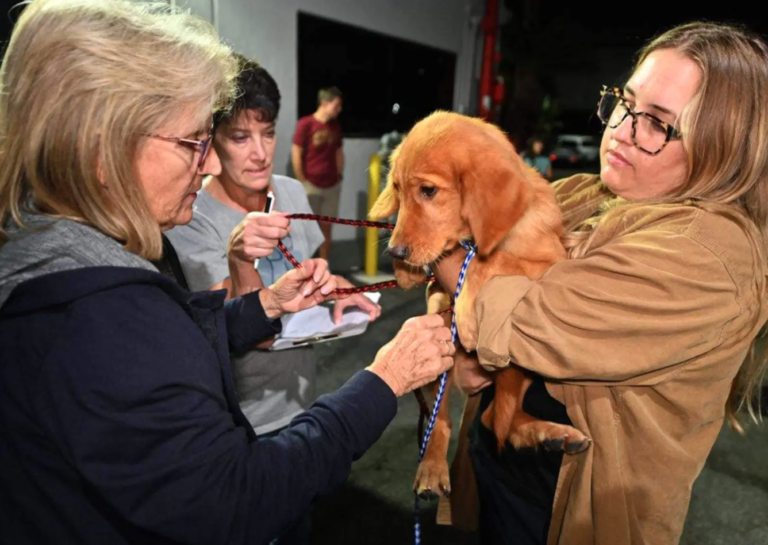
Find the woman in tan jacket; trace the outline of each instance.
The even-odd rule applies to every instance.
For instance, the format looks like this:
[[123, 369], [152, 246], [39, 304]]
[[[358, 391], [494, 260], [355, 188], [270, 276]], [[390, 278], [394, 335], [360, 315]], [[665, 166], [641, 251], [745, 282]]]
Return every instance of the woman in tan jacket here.
[[[751, 33], [723, 25], [696, 23], [672, 29], [644, 47], [632, 76], [621, 89], [604, 88], [598, 111], [606, 127], [601, 146], [600, 176], [581, 175], [556, 182], [553, 187], [561, 205], [570, 260], [555, 264], [538, 282], [517, 276], [497, 277], [486, 284], [477, 299], [478, 357], [483, 368], [457, 369], [457, 382], [470, 392], [482, 391], [478, 416], [493, 398], [492, 372], [515, 364], [538, 376], [525, 398], [524, 409], [535, 416], [572, 424], [593, 439], [592, 447], [577, 455], [515, 451], [509, 445], [501, 457], [495, 455], [495, 440], [476, 418], [470, 430], [470, 449], [480, 500], [480, 531], [482, 543], [606, 545], [639, 544], [666, 545], [678, 544], [688, 508], [691, 489], [726, 419], [741, 432], [736, 413], [745, 409], [758, 420], [757, 401], [765, 364], [752, 357], [753, 343], [768, 315], [766, 287], [766, 236], [768, 228], [768, 47]], [[446, 287], [455, 286], [464, 250], [442, 261], [437, 276]]]

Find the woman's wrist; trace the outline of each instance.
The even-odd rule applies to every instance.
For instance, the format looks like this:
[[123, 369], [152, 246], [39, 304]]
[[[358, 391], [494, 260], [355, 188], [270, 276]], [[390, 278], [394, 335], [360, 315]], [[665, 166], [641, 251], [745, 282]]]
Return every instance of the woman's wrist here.
[[368, 366], [366, 369], [379, 377], [392, 391], [396, 397], [401, 397], [403, 394], [403, 390], [402, 386], [394, 375], [389, 370], [386, 365], [379, 362], [374, 361], [374, 363]]
[[269, 288], [266, 287], [259, 290], [259, 298], [266, 316], [272, 320], [279, 318], [284, 314], [280, 306], [277, 302], [274, 292]]
[[228, 257], [228, 265], [233, 292], [232, 296], [240, 296], [255, 291], [264, 287], [260, 274], [254, 268], [253, 262], [244, 261], [231, 254]]

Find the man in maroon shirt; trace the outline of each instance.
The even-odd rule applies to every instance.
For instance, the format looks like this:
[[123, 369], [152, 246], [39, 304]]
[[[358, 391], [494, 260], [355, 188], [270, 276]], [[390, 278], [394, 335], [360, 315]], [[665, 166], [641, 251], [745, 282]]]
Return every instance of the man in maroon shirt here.
[[[293, 138], [291, 157], [295, 177], [303, 183], [310, 204], [315, 214], [337, 216], [344, 163], [341, 129], [336, 119], [342, 110], [342, 95], [338, 88], [333, 87], [326, 89], [321, 89], [318, 94], [318, 108], [313, 114], [300, 118], [297, 124]], [[326, 241], [320, 247], [319, 257], [328, 260], [331, 240], [331, 224], [319, 222]]]

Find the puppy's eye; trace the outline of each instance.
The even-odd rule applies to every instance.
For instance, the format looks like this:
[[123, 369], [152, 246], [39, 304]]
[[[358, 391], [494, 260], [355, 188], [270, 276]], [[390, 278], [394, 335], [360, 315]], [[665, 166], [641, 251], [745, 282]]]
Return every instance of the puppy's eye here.
[[437, 192], [437, 188], [433, 186], [422, 186], [421, 185], [420, 190], [423, 196], [430, 198], [434, 196]]

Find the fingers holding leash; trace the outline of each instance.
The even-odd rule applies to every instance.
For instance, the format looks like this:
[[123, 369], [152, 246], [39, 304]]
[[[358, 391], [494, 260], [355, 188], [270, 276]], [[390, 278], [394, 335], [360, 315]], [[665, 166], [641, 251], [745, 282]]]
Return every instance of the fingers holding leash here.
[[378, 375], [389, 385], [397, 397], [435, 380], [438, 376], [452, 367], [455, 347], [451, 340], [450, 330], [444, 325], [442, 317], [435, 315], [426, 315], [407, 320], [393, 340], [380, 349], [374, 362], [368, 369]]
[[454, 344], [452, 341], [451, 331], [441, 323], [441, 326], [425, 330], [423, 330], [422, 335], [424, 342], [433, 344], [438, 350], [439, 356], [454, 356], [456, 349]]

